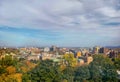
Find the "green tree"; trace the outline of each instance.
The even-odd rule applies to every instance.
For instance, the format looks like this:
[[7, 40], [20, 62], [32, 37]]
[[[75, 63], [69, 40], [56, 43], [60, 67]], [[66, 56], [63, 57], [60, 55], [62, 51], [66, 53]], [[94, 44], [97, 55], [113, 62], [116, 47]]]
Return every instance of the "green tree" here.
[[0, 67], [0, 75], [6, 72], [5, 68], [4, 67]]
[[30, 77], [31, 77], [29, 73], [26, 73], [22, 75], [22, 82], [31, 82]]
[[88, 67], [89, 66], [80, 66], [82, 67], [78, 67], [75, 71], [75, 75], [74, 78], [75, 76], [74, 81], [77, 82], [83, 82], [87, 81], [90, 77], [90, 73]]
[[114, 64], [111, 60], [111, 59], [106, 56], [102, 55], [96, 55], [92, 58], [95, 59], [93, 61], [89, 66], [89, 67], [91, 78], [94, 82], [98, 82], [102, 81], [103, 82], [114, 82], [112, 81], [117, 82], [117, 74], [116, 70], [114, 66]]
[[116, 58], [114, 62], [114, 64], [116, 68], [116, 69], [120, 70], [120, 58]]
[[4, 59], [3, 57], [0, 61], [0, 65], [1, 67], [5, 67], [13, 65], [13, 66], [17, 65], [17, 59], [13, 59], [12, 56], [8, 55], [7, 56], [6, 55]]
[[[30, 80], [33, 82], [61, 82], [61, 72], [60, 72], [58, 67], [60, 67], [58, 65], [54, 64], [54, 62], [50, 60], [44, 60], [46, 61], [41, 61], [39, 65], [34, 68], [34, 69], [29, 72], [30, 76]], [[27, 77], [22, 79], [25, 80], [27, 79], [27, 81], [29, 77], [25, 76]]]
[[63, 71], [63, 79], [65, 79], [69, 82], [73, 82], [74, 76], [74, 68], [70, 66], [67, 66]]
[[102, 78], [101, 71], [99, 68], [101, 68], [99, 66], [94, 64], [94, 62], [92, 62], [89, 66], [90, 76], [90, 80], [94, 82], [102, 82]]

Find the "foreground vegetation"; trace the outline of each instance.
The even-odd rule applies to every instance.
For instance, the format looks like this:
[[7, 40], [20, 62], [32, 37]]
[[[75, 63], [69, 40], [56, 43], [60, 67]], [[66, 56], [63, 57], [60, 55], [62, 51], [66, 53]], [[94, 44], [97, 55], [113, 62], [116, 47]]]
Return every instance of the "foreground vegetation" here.
[[[117, 74], [116, 70], [118, 69], [115, 66], [113, 61], [107, 57], [105, 57], [102, 55], [95, 55], [94, 57], [94, 61], [88, 65], [84, 65], [79, 67], [75, 67], [69, 66], [69, 65], [64, 68], [60, 68], [60, 65], [50, 60], [41, 61], [35, 68], [23, 75], [23, 82], [118, 82]], [[119, 64], [120, 66], [120, 63]]]
[[12, 56], [8, 55], [1, 59], [0, 60], [0, 82], [119, 82], [118, 75], [116, 71], [116, 70], [120, 70], [120, 59], [119, 57], [115, 59], [111, 59], [106, 56], [102, 55], [93, 55], [93, 59], [95, 59], [89, 65], [85, 65], [79, 66], [75, 65], [74, 60], [75, 62], [75, 58], [69, 54], [70, 55], [66, 54], [68, 55], [63, 58], [69, 63], [65, 64], [61, 63], [63, 62], [53, 62], [52, 60], [36, 61], [28, 61], [23, 59], [17, 60], [19, 59], [12, 58]]

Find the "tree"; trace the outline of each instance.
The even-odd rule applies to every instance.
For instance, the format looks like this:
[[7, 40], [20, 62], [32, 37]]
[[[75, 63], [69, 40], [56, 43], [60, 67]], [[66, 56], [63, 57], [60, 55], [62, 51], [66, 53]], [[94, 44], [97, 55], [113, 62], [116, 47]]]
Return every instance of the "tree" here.
[[24, 73], [22, 76], [22, 82], [31, 82], [31, 77], [29, 73]]
[[98, 65], [94, 64], [94, 62], [92, 62], [89, 66], [90, 76], [90, 80], [94, 82], [102, 82], [102, 79], [101, 70], [100, 70]]
[[0, 82], [21, 82], [22, 81], [22, 77], [21, 79], [22, 74], [16, 73], [15, 74], [5, 75], [7, 74], [2, 74], [0, 77]]
[[120, 70], [120, 58], [116, 58], [114, 62], [114, 64], [116, 68], [116, 69]]
[[[57, 64], [54, 64], [54, 62], [50, 60], [44, 60], [46, 61], [41, 61], [39, 65], [34, 68], [34, 69], [27, 73], [31, 75], [28, 77], [26, 77], [27, 81], [29, 77], [30, 77], [29, 81], [30, 80], [33, 82], [60, 82], [61, 80], [61, 72], [60, 72]], [[26, 79], [24, 78], [23, 78], [24, 81]]]
[[77, 81], [80, 82], [78, 81], [82, 82], [87, 81], [90, 77], [90, 73], [88, 67], [89, 66], [80, 66], [82, 67], [78, 67], [75, 71], [75, 75], [74, 78], [75, 76], [74, 81], [77, 82]]
[[70, 66], [68, 66], [62, 71], [63, 73], [63, 79], [65, 79], [69, 82], [73, 82], [74, 76], [74, 68]]
[[104, 82], [118, 82], [116, 69], [115, 68], [113, 64], [108, 63], [108, 64], [105, 65], [102, 70], [102, 78]]
[[8, 55], [7, 57], [6, 55], [4, 59], [3, 57], [0, 61], [0, 66], [3, 67], [12, 66], [10, 65], [14, 66], [17, 65], [17, 59], [13, 59], [12, 56]]
[[4, 67], [0, 67], [0, 75], [6, 72], [5, 68]]
[[74, 54], [65, 54], [63, 57], [63, 59], [66, 61], [64, 61], [66, 64], [66, 66], [70, 66], [75, 67], [77, 65], [77, 61], [75, 57], [74, 59]]
[[93, 61], [89, 66], [89, 67], [91, 78], [94, 82], [101, 82], [99, 81], [103, 82], [101, 81], [106, 82], [111, 82], [112, 81], [117, 82], [117, 74], [116, 70], [114, 66], [114, 64], [111, 60], [111, 59], [105, 56], [101, 55], [95, 55], [93, 59], [95, 59]]
[[6, 68], [6, 70], [8, 74], [12, 74], [16, 73], [16, 68], [12, 66], [10, 66]]

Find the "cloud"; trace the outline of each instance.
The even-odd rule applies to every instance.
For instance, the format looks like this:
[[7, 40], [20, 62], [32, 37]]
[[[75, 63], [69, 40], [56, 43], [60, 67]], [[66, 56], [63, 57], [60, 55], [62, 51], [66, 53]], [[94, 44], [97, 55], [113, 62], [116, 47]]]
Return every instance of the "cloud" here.
[[[77, 43], [81, 42], [81, 43], [85, 41], [80, 39], [85, 39], [87, 38], [94, 42], [93, 45], [99, 38], [103, 39], [103, 43], [108, 41], [112, 41], [108, 44], [112, 43], [113, 44], [115, 43], [116, 45], [116, 41], [114, 40], [114, 41], [111, 39], [116, 39], [118, 41], [119, 41], [120, 25], [120, 1], [118, 0], [28, 0], [0, 0], [0, 29], [4, 27], [8, 26], [8, 28], [16, 28], [18, 33], [20, 28], [24, 30], [25, 27], [28, 31], [30, 29], [39, 31], [38, 33], [34, 33], [33, 31], [33, 36], [35, 35], [37, 41], [37, 38], [43, 38], [41, 41], [40, 42], [44, 41], [43, 39], [49, 40], [51, 40], [49, 43], [61, 44], [66, 43], [67, 45], [68, 40], [72, 40], [72, 43], [69, 42], [68, 44], [72, 44], [77, 45]], [[104, 40], [105, 37], [109, 37], [107, 40]], [[44, 33], [42, 34], [40, 33], [44, 30], [45, 30]], [[53, 40], [52, 42], [52, 39], [56, 39], [54, 42]], [[89, 42], [86, 41], [84, 44]], [[120, 43], [117, 42], [118, 46]], [[45, 32], [46, 30], [48, 33]], [[3, 36], [5, 35], [0, 34]], [[64, 38], [63, 39], [63, 40], [60, 39]], [[24, 35], [19, 35], [22, 36]], [[47, 37], [45, 38], [42, 37]]]
[[99, 9], [98, 8], [98, 13], [99, 11], [102, 15], [110, 17], [120, 17], [119, 13], [120, 15], [120, 12], [119, 12], [116, 10], [112, 8], [108, 7], [104, 7]]

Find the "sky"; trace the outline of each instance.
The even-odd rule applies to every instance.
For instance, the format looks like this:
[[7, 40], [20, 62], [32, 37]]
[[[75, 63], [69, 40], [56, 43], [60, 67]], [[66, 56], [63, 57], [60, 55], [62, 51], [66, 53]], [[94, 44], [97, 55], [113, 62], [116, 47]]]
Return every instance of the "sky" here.
[[0, 0], [0, 46], [13, 46], [17, 47], [22, 46], [35, 46], [39, 47], [44, 46], [49, 46], [54, 45], [58, 46], [75, 47], [89, 47], [98, 45], [101, 46], [120, 46], [120, 0]]

